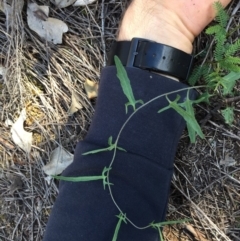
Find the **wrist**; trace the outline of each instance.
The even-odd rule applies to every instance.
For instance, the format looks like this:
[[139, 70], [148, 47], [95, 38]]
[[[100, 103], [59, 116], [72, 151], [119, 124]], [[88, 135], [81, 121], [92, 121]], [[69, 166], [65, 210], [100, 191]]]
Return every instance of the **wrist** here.
[[118, 39], [119, 41], [126, 40], [130, 40], [135, 37], [148, 39], [153, 41], [171, 46], [190, 54], [192, 51], [192, 43], [194, 39], [194, 35], [190, 32], [177, 15], [163, 6], [152, 1], [148, 1], [146, 9], [146, 2], [141, 0], [134, 0], [127, 10], [124, 16], [121, 26], [119, 30]]

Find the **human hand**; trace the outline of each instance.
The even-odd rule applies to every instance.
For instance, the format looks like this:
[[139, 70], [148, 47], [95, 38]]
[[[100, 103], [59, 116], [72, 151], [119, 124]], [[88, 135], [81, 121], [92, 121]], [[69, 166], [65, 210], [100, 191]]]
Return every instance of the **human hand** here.
[[[205, 28], [207, 24], [211, 22], [215, 16], [216, 12], [212, 4], [217, 0], [133, 0], [133, 1], [127, 10], [125, 14], [119, 31], [118, 40], [130, 40], [134, 37], [145, 38], [180, 49], [188, 53], [192, 53], [192, 43], [197, 35]], [[221, 2], [224, 7], [232, 0], [221, 0]]]

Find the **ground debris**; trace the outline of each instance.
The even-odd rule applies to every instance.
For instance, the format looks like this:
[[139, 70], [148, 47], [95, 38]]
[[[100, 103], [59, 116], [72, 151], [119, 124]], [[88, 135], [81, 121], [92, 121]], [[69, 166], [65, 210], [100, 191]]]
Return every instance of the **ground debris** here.
[[221, 165], [225, 165], [223, 166], [228, 167], [236, 165], [236, 160], [232, 157], [231, 157], [229, 153], [227, 154], [226, 154], [224, 159], [221, 159], [219, 164]]

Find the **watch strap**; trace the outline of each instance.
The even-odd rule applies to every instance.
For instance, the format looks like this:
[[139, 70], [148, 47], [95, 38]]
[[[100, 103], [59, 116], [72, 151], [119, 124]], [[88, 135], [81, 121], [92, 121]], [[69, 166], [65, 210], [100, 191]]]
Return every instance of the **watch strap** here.
[[154, 42], [146, 39], [134, 38], [133, 37], [132, 41], [118, 41], [113, 43], [111, 50], [108, 55], [108, 59], [107, 66], [115, 65], [114, 58], [115, 55], [118, 56], [124, 66], [129, 67], [133, 67], [152, 71], [172, 76], [177, 78], [181, 80], [185, 80], [188, 78], [191, 67], [193, 60], [193, 56], [173, 47]]

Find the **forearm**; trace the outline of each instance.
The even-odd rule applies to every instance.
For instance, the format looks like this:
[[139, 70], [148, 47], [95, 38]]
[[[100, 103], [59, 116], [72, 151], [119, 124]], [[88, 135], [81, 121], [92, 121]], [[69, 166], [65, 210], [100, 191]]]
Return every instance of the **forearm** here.
[[[155, 101], [138, 111], [127, 124], [120, 135], [118, 145], [128, 152], [117, 151], [110, 173], [110, 179], [113, 196], [120, 209], [137, 226], [147, 226], [151, 221], [160, 222], [164, 220], [167, 205], [168, 195], [173, 168], [174, 157], [178, 141], [186, 123], [178, 113], [171, 109], [158, 114], [158, 110], [166, 106], [168, 103], [164, 97]], [[120, 212], [110, 196], [109, 189], [104, 190], [102, 180], [95, 181], [74, 183], [70, 182], [61, 182], [58, 197], [53, 209], [48, 225], [44, 241], [63, 241], [67, 240], [96, 241], [111, 241], [118, 221], [116, 217]], [[121, 25], [118, 40], [130, 40], [134, 37], [145, 38], [180, 49], [187, 53], [191, 53], [194, 38], [214, 16], [211, 0], [194, 1], [164, 0], [134, 0], [126, 12]], [[73, 163], [62, 175], [67, 176], [100, 176], [104, 167], [109, 167], [112, 159], [113, 152], [104, 152], [93, 155], [82, 156], [84, 152], [107, 147], [107, 139], [112, 136], [114, 142], [122, 126], [130, 115], [125, 113], [125, 105], [127, 101], [116, 75], [116, 67], [106, 67], [102, 73], [96, 111], [89, 132], [85, 140], [79, 143], [76, 149]], [[143, 100], [145, 103], [156, 96], [178, 90], [182, 100], [186, 97], [186, 92], [179, 90], [188, 86], [162, 76], [143, 70], [132, 68], [127, 68], [128, 73], [135, 98]], [[140, 230], [135, 228], [129, 223], [122, 225], [119, 232], [118, 241], [158, 240], [158, 232], [153, 229]], [[222, 0], [223, 5], [227, 4], [230, 0]], [[168, 97], [175, 99], [176, 93]], [[192, 91], [190, 97], [194, 98]], [[204, 21], [198, 21], [204, 17]]]
[[[169, 188], [172, 175], [174, 156], [178, 141], [185, 124], [183, 120], [175, 111], [169, 110], [158, 115], [157, 111], [168, 104], [164, 96], [143, 108], [131, 119], [124, 129], [117, 144], [128, 152], [118, 151], [110, 173], [110, 179], [113, 195], [122, 212], [126, 214], [129, 219], [139, 226], [145, 226], [153, 221], [158, 222], [163, 221], [165, 217]], [[119, 213], [110, 196], [108, 188], [103, 189], [103, 182], [101, 180], [81, 183], [61, 182], [59, 195], [52, 212], [44, 241], [56, 240], [60, 241], [71, 240], [91, 241], [100, 240], [108, 241], [112, 240], [113, 234], [118, 221], [116, 217]], [[74, 163], [62, 175], [67, 176], [84, 176], [101, 175], [103, 168], [109, 166], [112, 159], [113, 152], [105, 152], [93, 155], [83, 156], [84, 152], [106, 147], [108, 138], [112, 136], [115, 141], [120, 129], [132, 111], [130, 106], [128, 116], [125, 111], [125, 104], [127, 100], [121, 89], [120, 83], [116, 76], [116, 67], [108, 67], [103, 70], [100, 83], [99, 95], [95, 114], [88, 134], [84, 141], [79, 143], [76, 149]], [[186, 87], [182, 84], [166, 78], [146, 71], [131, 68], [127, 69], [133, 90], [136, 99], [142, 99], [145, 103], [156, 96]], [[119, 232], [118, 241], [158, 240], [158, 232], [151, 228], [141, 232], [129, 223], [127, 225], [123, 224]], [[187, 92], [180, 91], [179, 94], [184, 98]], [[175, 99], [176, 93], [171, 97]]]

